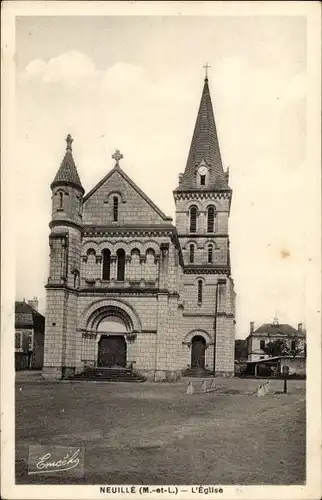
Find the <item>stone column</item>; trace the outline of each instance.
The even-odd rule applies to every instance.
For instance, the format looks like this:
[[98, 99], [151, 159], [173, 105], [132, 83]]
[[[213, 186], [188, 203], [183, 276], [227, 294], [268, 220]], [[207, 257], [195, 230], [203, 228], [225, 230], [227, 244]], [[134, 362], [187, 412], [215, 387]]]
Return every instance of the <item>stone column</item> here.
[[145, 271], [146, 255], [140, 255], [141, 272], [140, 285], [142, 287], [144, 287], [145, 283]]
[[199, 233], [203, 233], [207, 231], [206, 222], [206, 212], [204, 211], [199, 211], [198, 209], [198, 213], [197, 232]]
[[117, 275], [117, 269], [116, 265], [117, 261], [117, 257], [116, 255], [112, 255], [110, 258], [110, 281], [116, 281]]
[[96, 281], [100, 283], [102, 279], [102, 255], [97, 255], [96, 258], [96, 263], [97, 267], [95, 279], [96, 279]]
[[130, 270], [131, 256], [127, 255], [125, 257], [125, 266], [124, 275], [124, 279], [126, 286], [129, 286]]
[[216, 315], [216, 328], [215, 351], [215, 375], [220, 376], [234, 376], [234, 315], [230, 313], [228, 307], [230, 298], [229, 289], [229, 283], [226, 279], [220, 278], [217, 285], [218, 289], [217, 295], [218, 299]]

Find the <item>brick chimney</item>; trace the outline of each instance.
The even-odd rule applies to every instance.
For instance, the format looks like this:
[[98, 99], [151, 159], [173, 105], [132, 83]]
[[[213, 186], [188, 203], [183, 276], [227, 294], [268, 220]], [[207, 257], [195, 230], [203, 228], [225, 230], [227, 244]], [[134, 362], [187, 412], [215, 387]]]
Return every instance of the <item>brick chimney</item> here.
[[298, 333], [302, 334], [303, 332], [303, 323], [298, 323]]
[[250, 334], [254, 333], [254, 321], [253, 321], [251, 322], [250, 323]]
[[28, 300], [28, 305], [29, 305], [34, 309], [37, 311], [38, 311], [39, 302], [37, 297], [35, 297], [31, 300]]

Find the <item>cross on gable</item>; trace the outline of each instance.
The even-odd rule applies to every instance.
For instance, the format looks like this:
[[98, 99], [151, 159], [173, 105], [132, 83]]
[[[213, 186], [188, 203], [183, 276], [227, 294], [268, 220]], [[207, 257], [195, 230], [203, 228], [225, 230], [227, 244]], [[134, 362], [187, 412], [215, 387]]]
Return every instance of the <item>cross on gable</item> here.
[[115, 166], [119, 166], [119, 161], [123, 158], [123, 154], [121, 154], [119, 150], [116, 150], [114, 154], [112, 156], [113, 159], [115, 159]]

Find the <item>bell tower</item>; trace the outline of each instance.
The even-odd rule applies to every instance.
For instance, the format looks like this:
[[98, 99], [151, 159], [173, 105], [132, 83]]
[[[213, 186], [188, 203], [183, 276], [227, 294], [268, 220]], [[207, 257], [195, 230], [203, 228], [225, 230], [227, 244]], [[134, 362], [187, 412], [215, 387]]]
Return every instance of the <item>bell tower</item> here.
[[208, 82], [207, 67], [201, 99], [184, 174], [179, 174], [179, 183], [173, 194], [176, 207], [176, 225], [184, 259], [183, 292], [184, 310], [183, 315], [186, 319], [186, 332], [192, 327], [203, 330], [212, 341], [209, 345], [213, 353], [208, 356], [207, 367], [217, 375], [232, 376], [234, 372], [235, 308], [235, 293], [231, 275], [228, 224], [232, 195], [232, 191], [228, 184], [229, 180], [228, 169], [224, 171]]
[[77, 315], [77, 306], [80, 271], [81, 238], [82, 224], [82, 208], [84, 191], [77, 171], [72, 152], [72, 138], [70, 134], [66, 138], [67, 147], [64, 158], [51, 185], [52, 197], [52, 217], [49, 226], [51, 231], [49, 236], [50, 258], [49, 275], [46, 287], [46, 320], [43, 377], [49, 379], [59, 379], [73, 374], [75, 370], [75, 351]]

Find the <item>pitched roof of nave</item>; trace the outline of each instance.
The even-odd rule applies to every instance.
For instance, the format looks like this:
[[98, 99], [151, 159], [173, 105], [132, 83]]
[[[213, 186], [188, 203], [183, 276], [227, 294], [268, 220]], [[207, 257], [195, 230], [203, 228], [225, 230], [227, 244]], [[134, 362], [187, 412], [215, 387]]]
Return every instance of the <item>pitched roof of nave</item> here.
[[51, 189], [58, 185], [71, 184], [77, 187], [84, 193], [84, 190], [81, 183], [74, 160], [72, 152], [72, 145], [73, 139], [69, 133], [66, 139], [67, 145], [65, 155], [63, 159], [55, 177], [51, 185]]
[[113, 174], [114, 172], [118, 172], [121, 176], [145, 201], [164, 221], [172, 221], [172, 218], [166, 215], [137, 185], [122, 169], [119, 165], [118, 160], [113, 169], [94, 186], [84, 197], [84, 202], [88, 200]]
[[208, 77], [206, 76], [203, 89], [198, 113], [196, 121], [185, 170], [181, 178], [180, 183], [175, 191], [183, 191], [196, 190], [196, 186], [195, 179], [196, 169], [203, 160], [209, 168], [209, 181], [204, 189], [211, 190], [230, 190], [226, 178], [223, 167], [218, 138], [213, 109], [208, 82]]

